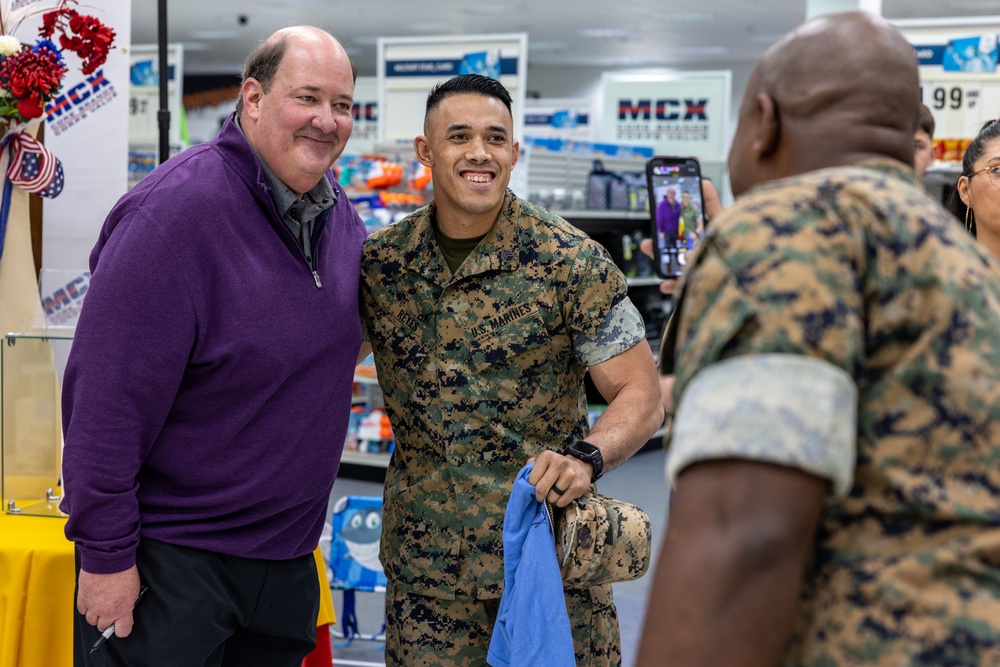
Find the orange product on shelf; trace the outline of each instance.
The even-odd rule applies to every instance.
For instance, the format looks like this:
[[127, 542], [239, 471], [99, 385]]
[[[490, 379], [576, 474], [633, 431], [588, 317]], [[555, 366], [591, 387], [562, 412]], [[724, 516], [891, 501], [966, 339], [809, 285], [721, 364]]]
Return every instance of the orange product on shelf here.
[[382, 413], [380, 421], [380, 436], [383, 441], [388, 440], [392, 440], [394, 436], [389, 419], [386, 413]]
[[424, 164], [418, 164], [415, 169], [411, 181], [411, 186], [413, 189], [420, 190], [426, 189], [431, 183], [431, 171]]
[[417, 207], [421, 206], [424, 202], [424, 198], [421, 194], [382, 191], [379, 195], [381, 203], [387, 208], [392, 206]]
[[373, 162], [366, 176], [366, 186], [375, 189], [382, 189], [394, 186], [402, 183], [403, 177], [403, 168], [399, 164], [383, 160], [378, 160]]
[[944, 154], [941, 160], [957, 162], [961, 161], [964, 154], [962, 147], [962, 139], [952, 138], [943, 138]]

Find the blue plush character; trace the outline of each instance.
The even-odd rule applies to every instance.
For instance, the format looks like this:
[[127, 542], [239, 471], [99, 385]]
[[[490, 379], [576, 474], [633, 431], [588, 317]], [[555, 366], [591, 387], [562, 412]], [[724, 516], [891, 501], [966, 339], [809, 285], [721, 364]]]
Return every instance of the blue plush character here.
[[382, 566], [378, 559], [382, 520], [382, 498], [349, 496], [336, 501], [332, 522], [333, 534], [330, 556], [330, 565], [333, 572], [332, 587], [370, 591], [375, 590], [384, 590], [386, 579]]

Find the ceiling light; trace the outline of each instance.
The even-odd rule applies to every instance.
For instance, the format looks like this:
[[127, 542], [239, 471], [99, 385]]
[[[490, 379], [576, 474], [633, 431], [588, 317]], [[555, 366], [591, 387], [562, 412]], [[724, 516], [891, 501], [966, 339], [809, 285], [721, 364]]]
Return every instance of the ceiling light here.
[[955, 9], [961, 9], [995, 11], [1000, 11], [1000, 1], [996, 0], [954, 0], [946, 3], [948, 7]]
[[727, 53], [728, 49], [722, 46], [693, 46], [691, 47], [671, 47], [667, 50], [670, 56], [683, 55], [683, 56], [694, 55], [721, 55]]
[[460, 12], [467, 15], [479, 16], [490, 15], [500, 15], [517, 12], [518, 8], [511, 5], [495, 4], [485, 4], [481, 5], [467, 6], [461, 8]]
[[602, 39], [614, 39], [627, 38], [632, 36], [633, 32], [627, 29], [609, 28], [597, 28], [593, 29], [586, 29], [579, 32], [583, 37]]
[[668, 19], [668, 23], [672, 23], [685, 22], [689, 23], [696, 22], [705, 22], [715, 20], [715, 15], [709, 12], [679, 12], [669, 14]]
[[898, 28], [905, 29], [934, 28], [951, 27], [975, 27], [987, 25], [995, 25], [997, 22], [997, 16], [945, 16], [947, 17], [927, 18], [901, 19], [887, 19], [891, 23]]
[[190, 35], [196, 39], [203, 40], [212, 40], [231, 39], [235, 38], [239, 35], [238, 31], [229, 29], [220, 29], [216, 30], [197, 30], [191, 31]]
[[568, 51], [570, 48], [567, 43], [555, 41], [529, 41], [529, 54], [537, 52], [561, 52]]

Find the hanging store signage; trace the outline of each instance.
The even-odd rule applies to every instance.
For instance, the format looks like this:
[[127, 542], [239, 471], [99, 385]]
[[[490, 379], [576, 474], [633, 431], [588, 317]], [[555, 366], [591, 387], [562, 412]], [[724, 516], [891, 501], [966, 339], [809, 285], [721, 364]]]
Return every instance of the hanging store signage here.
[[542, 138], [589, 140], [591, 136], [591, 124], [590, 99], [546, 99], [527, 100], [524, 117], [524, 127], [525, 135], [533, 139]]
[[603, 116], [599, 141], [653, 145], [657, 155], [694, 156], [702, 161], [724, 160], [728, 142], [728, 124], [731, 93], [731, 72], [727, 70], [684, 73], [654, 73], [650, 74], [606, 73], [603, 77]]
[[983, 123], [1000, 115], [1000, 37], [1000, 22], [990, 25], [978, 25], [973, 28], [941, 28], [903, 29], [903, 34], [913, 46], [919, 65], [922, 102], [929, 107], [935, 120], [935, 158], [951, 161], [961, 160], [965, 146], [978, 132]]
[[427, 96], [434, 85], [455, 75], [475, 73], [494, 78], [501, 82], [511, 94], [515, 140], [523, 137], [523, 115], [525, 107], [527, 35], [522, 33], [505, 35], [449, 36], [418, 38], [380, 38], [378, 42], [378, 137], [380, 142], [412, 143], [414, 138], [423, 133], [423, 120]]

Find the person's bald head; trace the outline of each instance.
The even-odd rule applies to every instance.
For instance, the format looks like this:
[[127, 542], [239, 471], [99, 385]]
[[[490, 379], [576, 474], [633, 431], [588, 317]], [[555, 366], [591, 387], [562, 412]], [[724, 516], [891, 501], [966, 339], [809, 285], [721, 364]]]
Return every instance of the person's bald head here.
[[[332, 48], [342, 53], [344, 58], [349, 62], [353, 79], [356, 81], [357, 71], [355, 64], [349, 58], [339, 41], [326, 31], [316, 27], [305, 25], [280, 28], [266, 39], [258, 43], [252, 52], [247, 57], [241, 77], [241, 85], [251, 78], [258, 80], [265, 91], [269, 90], [273, 79], [287, 51], [289, 46], [305, 49], [327, 49]], [[242, 90], [236, 101], [236, 111], [238, 115], [242, 114], [244, 103]]]
[[822, 168], [850, 164], [870, 157], [886, 157], [913, 165], [913, 138], [920, 105], [917, 60], [912, 48], [898, 31], [885, 20], [865, 12], [851, 12], [817, 17], [781, 39], [766, 52], [751, 74], [740, 110], [739, 124], [728, 159], [734, 195], [758, 183]]

